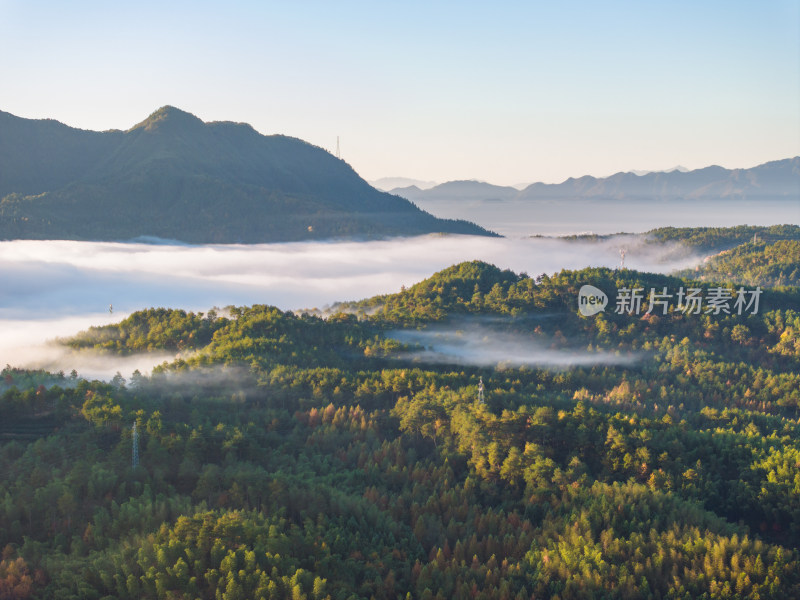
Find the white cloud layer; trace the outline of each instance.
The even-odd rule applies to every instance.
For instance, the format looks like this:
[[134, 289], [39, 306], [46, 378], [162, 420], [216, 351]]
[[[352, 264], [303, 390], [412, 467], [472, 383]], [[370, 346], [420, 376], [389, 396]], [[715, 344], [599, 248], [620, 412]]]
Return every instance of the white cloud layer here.
[[521, 332], [504, 331], [475, 321], [466, 321], [460, 325], [446, 326], [434, 326], [426, 330], [402, 330], [391, 332], [390, 336], [401, 342], [418, 347], [402, 357], [417, 362], [425, 363], [507, 368], [526, 366], [533, 366], [558, 369], [599, 364], [632, 364], [637, 357], [611, 354], [606, 352], [589, 352], [584, 349], [551, 349], [547, 344]]
[[621, 237], [595, 243], [542, 238], [489, 238], [465, 236], [424, 236], [373, 242], [319, 242], [253, 245], [215, 245], [193, 246], [173, 244], [111, 243], [63, 241], [0, 241], [0, 365], [70, 370], [89, 376], [112, 376], [118, 369], [127, 377], [136, 367], [143, 371], [169, 357], [149, 356], [128, 359], [123, 363], [93, 363], [44, 347], [45, 342], [96, 325], [118, 321], [134, 311], [150, 307], [168, 307], [204, 311], [214, 306], [268, 304], [285, 309], [323, 308], [337, 301], [351, 300], [398, 291], [402, 285], [409, 286], [454, 263], [478, 259], [532, 275], [593, 266], [618, 266], [620, 246], [627, 247], [626, 267], [664, 273], [696, 263], [697, 259], [676, 248], [646, 245], [637, 237]]

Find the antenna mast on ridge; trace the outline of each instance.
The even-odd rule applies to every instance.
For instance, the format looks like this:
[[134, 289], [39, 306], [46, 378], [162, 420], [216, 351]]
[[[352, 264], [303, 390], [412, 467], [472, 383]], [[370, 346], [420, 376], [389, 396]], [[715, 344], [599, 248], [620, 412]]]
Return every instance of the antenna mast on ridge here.
[[139, 462], [138, 436], [138, 435], [136, 422], [134, 422], [132, 430], [132, 469], [137, 469]]
[[339, 136], [337, 136], [336, 151], [336, 157], [340, 159], [341, 159], [340, 148]]

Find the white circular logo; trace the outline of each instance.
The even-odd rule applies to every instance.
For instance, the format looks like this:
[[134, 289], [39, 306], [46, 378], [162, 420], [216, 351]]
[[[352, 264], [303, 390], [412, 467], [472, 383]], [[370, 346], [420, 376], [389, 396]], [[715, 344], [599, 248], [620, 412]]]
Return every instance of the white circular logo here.
[[590, 285], [583, 285], [579, 291], [578, 306], [580, 314], [584, 316], [592, 316], [604, 310], [608, 303], [608, 297], [602, 290]]

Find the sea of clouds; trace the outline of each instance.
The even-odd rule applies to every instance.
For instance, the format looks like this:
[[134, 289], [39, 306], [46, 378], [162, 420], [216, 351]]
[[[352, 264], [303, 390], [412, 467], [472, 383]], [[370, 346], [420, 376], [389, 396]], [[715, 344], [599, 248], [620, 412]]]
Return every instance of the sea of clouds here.
[[145, 373], [154, 365], [174, 357], [167, 355], [143, 355], [120, 360], [72, 353], [49, 342], [55, 338], [68, 336], [95, 325], [117, 322], [134, 311], [150, 307], [169, 307], [204, 312], [211, 308], [232, 305], [270, 304], [286, 310], [323, 309], [333, 303], [399, 291], [402, 285], [409, 286], [452, 264], [475, 259], [532, 275], [593, 266], [619, 266], [621, 246], [627, 248], [625, 267], [656, 272], [668, 272], [695, 264], [701, 259], [675, 246], [652, 245], [635, 236], [620, 236], [596, 242], [540, 238], [497, 238], [433, 235], [371, 242], [339, 241], [249, 245], [183, 245], [175, 243], [122, 243], [24, 240], [0, 242], [0, 365], [70, 371], [74, 368], [83, 376], [108, 378], [118, 371], [127, 377], [135, 368]]

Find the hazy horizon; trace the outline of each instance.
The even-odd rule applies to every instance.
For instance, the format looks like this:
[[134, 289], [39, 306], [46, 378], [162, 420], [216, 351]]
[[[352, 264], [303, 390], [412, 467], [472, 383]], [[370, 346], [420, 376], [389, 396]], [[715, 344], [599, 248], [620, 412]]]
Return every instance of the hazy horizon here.
[[[632, 173], [640, 176], [652, 173], [670, 173], [676, 171], [684, 172], [718, 166], [728, 170], [747, 169], [771, 162], [794, 158], [797, 156], [784, 156], [770, 159], [756, 165], [738, 165], [734, 166], [711, 163], [703, 165], [690, 169], [682, 165], [677, 165], [667, 168], [627, 168], [603, 174], [576, 173], [557, 181], [550, 181], [532, 180], [510, 184], [471, 178], [460, 180], [514, 188], [521, 190], [536, 183], [559, 184], [571, 179], [576, 179], [589, 175], [601, 179], [607, 178], [622, 173]], [[430, 189], [440, 185], [458, 180], [438, 181], [424, 181], [411, 176], [394, 175], [368, 180], [369, 184], [383, 191], [391, 191], [398, 188], [415, 185], [421, 189]], [[398, 185], [390, 186], [385, 183], [394, 181], [405, 183], [405, 185]]]
[[662, 227], [727, 227], [746, 224], [757, 226], [780, 224], [800, 225], [800, 203], [789, 200], [763, 200], [755, 201], [735, 199], [705, 200], [678, 200], [646, 202], [625, 200], [598, 200], [589, 198], [564, 201], [485, 200], [414, 200], [417, 206], [437, 217], [453, 219], [466, 219], [504, 236], [544, 235], [557, 237], [578, 234], [590, 234], [607, 235], [621, 233], [639, 233]]

